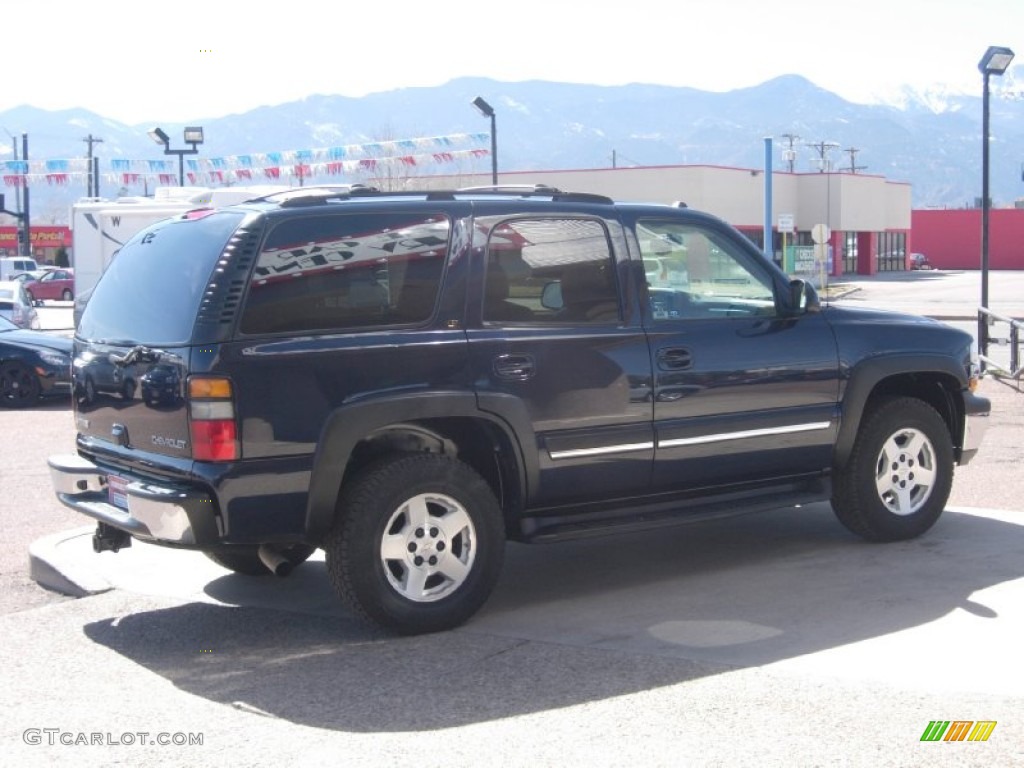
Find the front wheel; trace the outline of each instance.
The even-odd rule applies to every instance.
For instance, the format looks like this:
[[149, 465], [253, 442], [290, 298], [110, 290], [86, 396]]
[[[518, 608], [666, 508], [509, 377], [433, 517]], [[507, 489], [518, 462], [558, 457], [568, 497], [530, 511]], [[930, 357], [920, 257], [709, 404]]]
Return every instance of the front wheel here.
[[444, 455], [418, 454], [388, 459], [365, 470], [344, 488], [338, 504], [338, 517], [325, 545], [328, 573], [338, 594], [356, 613], [400, 634], [416, 634], [446, 630], [464, 623], [483, 605], [497, 581], [504, 555], [504, 527], [500, 508], [490, 487], [477, 472], [464, 463]]
[[864, 418], [845, 466], [836, 470], [833, 487], [832, 506], [839, 520], [851, 531], [871, 541], [897, 541], [915, 537], [927, 531], [939, 518], [951, 492], [954, 463], [952, 441], [948, 427], [937, 411], [925, 402], [914, 398], [900, 397], [881, 400]]

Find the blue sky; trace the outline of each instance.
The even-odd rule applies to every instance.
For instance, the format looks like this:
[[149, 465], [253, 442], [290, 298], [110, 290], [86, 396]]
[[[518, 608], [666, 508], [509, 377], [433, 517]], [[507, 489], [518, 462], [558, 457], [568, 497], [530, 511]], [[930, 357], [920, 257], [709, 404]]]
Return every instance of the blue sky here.
[[1018, 52], [1019, 77], [1000, 78], [1001, 90], [1024, 90], [1024, 0], [860, 0], [853, 2], [786, 0], [633, 0], [629, 2], [541, 0], [457, 0], [323, 3], [304, 0], [270, 3], [209, 0], [205, 3], [155, 3], [136, 0], [15, 0], [3, 11], [5, 77], [0, 92], [0, 111], [25, 103], [48, 109], [80, 107], [129, 123], [198, 120], [296, 100], [315, 93], [354, 96], [406, 87], [437, 85], [464, 75], [509, 81], [544, 80], [612, 85], [638, 82], [716, 90], [752, 86], [781, 74], [799, 74], [849, 100], [869, 103], [891, 95], [904, 85], [919, 89], [941, 86], [960, 92], [981, 92], [977, 62], [989, 45], [1006, 45]]

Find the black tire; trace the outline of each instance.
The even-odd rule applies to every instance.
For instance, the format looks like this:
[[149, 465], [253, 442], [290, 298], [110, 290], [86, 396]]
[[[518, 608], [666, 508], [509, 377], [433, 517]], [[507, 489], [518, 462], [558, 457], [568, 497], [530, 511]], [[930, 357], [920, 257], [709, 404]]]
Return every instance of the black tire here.
[[[203, 552], [211, 561], [224, 568], [240, 574], [252, 576], [263, 576], [272, 573], [259, 557], [257, 547], [240, 547], [235, 549], [227, 550], [207, 551]], [[315, 552], [315, 548], [307, 545], [298, 544], [285, 548], [285, 556], [295, 567], [307, 560]]]
[[122, 384], [121, 392], [122, 398], [126, 401], [130, 401], [134, 398], [135, 390], [135, 382], [130, 379], [126, 379]]
[[832, 506], [840, 522], [852, 532], [872, 541], [899, 541], [919, 536], [933, 526], [943, 511], [951, 490], [954, 467], [953, 447], [949, 429], [937, 411], [925, 402], [910, 397], [880, 399], [865, 416], [846, 465], [834, 471]]
[[0, 366], [0, 404], [10, 408], [24, 408], [36, 404], [39, 399], [41, 389], [39, 381], [34, 372], [26, 365], [17, 361], [11, 361]]
[[465, 622], [484, 604], [498, 579], [504, 556], [504, 526], [501, 511], [491, 488], [476, 471], [460, 461], [438, 454], [414, 454], [391, 458], [366, 469], [343, 488], [338, 505], [338, 516], [324, 546], [329, 577], [340, 598], [357, 614], [395, 632], [408, 635], [448, 630]]
[[65, 288], [62, 293], [62, 300], [67, 301], [73, 301], [73, 295], [72, 290]]

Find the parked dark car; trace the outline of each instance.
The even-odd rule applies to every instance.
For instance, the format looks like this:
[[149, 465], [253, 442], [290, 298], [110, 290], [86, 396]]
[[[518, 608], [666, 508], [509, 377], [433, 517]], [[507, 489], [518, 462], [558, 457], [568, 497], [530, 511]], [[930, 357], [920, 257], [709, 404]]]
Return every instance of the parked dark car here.
[[25, 288], [30, 300], [38, 302], [49, 300], [71, 301], [74, 297], [74, 273], [72, 268], [58, 268], [46, 271], [42, 276], [25, 284]]
[[35, 405], [42, 397], [68, 395], [70, 391], [70, 376], [72, 341], [65, 337], [57, 336], [34, 330], [21, 329], [4, 317], [0, 317], [0, 407], [19, 408]]
[[[506, 540], [538, 542], [627, 531], [828, 501], [843, 526], [871, 541], [899, 541], [923, 534], [940, 518], [951, 490], [955, 469], [978, 451], [991, 404], [973, 393], [979, 372], [970, 334], [927, 318], [827, 305], [807, 282], [787, 276], [741, 233], [718, 218], [679, 206], [618, 202], [604, 196], [535, 186], [405, 192], [304, 188], [217, 210], [198, 210], [151, 225], [127, 242], [96, 285], [75, 332], [74, 384], [94, 394], [74, 401], [77, 454], [48, 459], [58, 500], [96, 521], [95, 551], [116, 551], [136, 539], [201, 552], [235, 572], [285, 574], [323, 547], [332, 586], [355, 613], [401, 633], [436, 632], [465, 622], [484, 603], [500, 575]], [[135, 382], [148, 376], [147, 398], [131, 398]], [[94, 371], [117, 396], [98, 396]]]
[[930, 270], [934, 268], [925, 254], [921, 253], [911, 253], [910, 258], [910, 266], [911, 270]]
[[179, 370], [177, 366], [165, 364], [158, 364], [149, 369], [140, 379], [142, 398], [145, 403], [150, 405], [159, 404], [173, 405], [182, 397], [182, 382]]
[[94, 404], [99, 398], [116, 395], [123, 400], [132, 400], [136, 391], [136, 374], [127, 370], [123, 357], [118, 351], [108, 347], [90, 349], [84, 354], [75, 356], [72, 365], [72, 378], [75, 395], [85, 404]]

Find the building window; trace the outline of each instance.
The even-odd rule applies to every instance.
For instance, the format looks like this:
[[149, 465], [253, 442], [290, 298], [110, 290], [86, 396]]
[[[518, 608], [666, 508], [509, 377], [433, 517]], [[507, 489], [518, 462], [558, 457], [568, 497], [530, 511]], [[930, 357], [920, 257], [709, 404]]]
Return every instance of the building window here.
[[877, 238], [877, 272], [885, 272], [904, 271], [906, 267], [906, 234], [902, 232], [879, 232]]
[[858, 267], [858, 251], [857, 232], [844, 232], [842, 260], [844, 274], [856, 274]]

